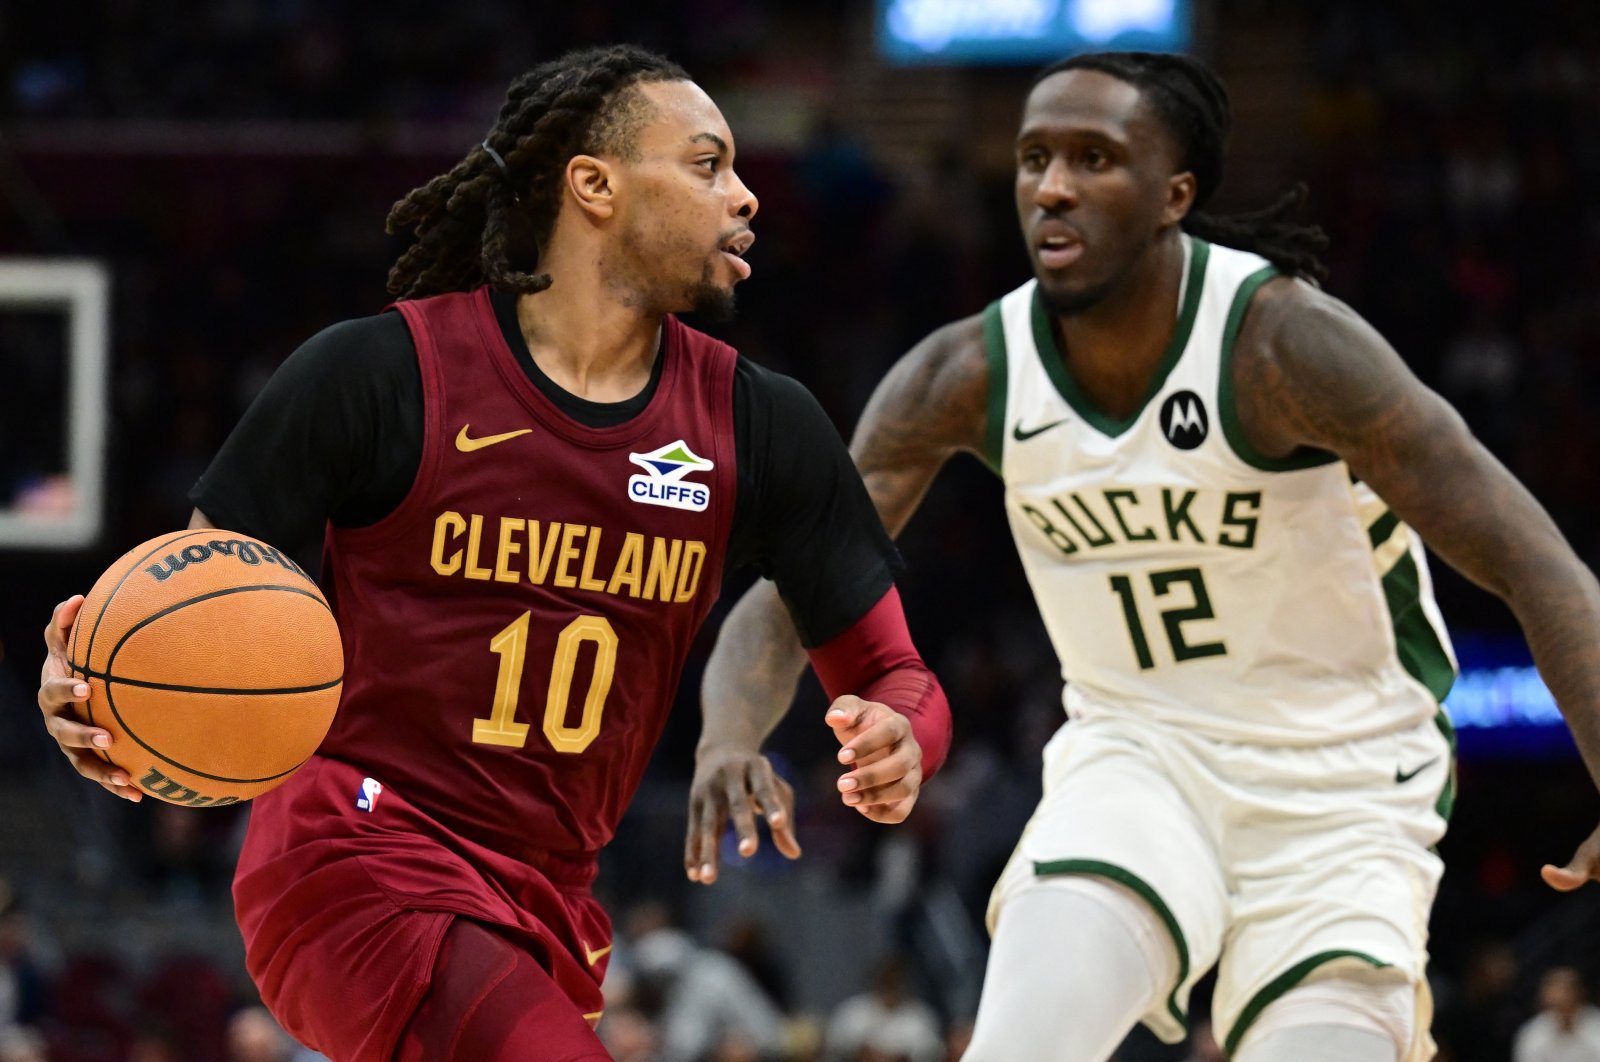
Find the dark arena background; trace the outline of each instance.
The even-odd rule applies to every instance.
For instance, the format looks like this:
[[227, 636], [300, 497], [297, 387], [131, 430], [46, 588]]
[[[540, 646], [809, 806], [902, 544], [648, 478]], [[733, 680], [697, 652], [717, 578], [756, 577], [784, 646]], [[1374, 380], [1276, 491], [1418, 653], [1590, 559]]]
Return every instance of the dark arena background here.
[[[573, 4], [251, 1], [185, 4], [0, 2], [0, 1062], [199, 1062], [306, 1058], [258, 1008], [231, 913], [228, 882], [249, 806], [200, 811], [117, 801], [73, 773], [44, 732], [33, 698], [49, 611], [131, 545], [188, 521], [186, 492], [271, 371], [322, 326], [383, 308], [385, 272], [403, 245], [382, 232], [389, 205], [477, 144], [513, 75], [572, 46], [628, 40], [667, 52], [717, 99], [738, 139], [738, 172], [761, 199], [753, 279], [740, 288], [737, 322], [708, 327], [760, 363], [800, 379], [848, 435], [870, 390], [899, 353], [936, 326], [981, 308], [1028, 276], [1011, 198], [1012, 136], [1032, 69], [1075, 48], [1141, 45], [1185, 49], [1215, 65], [1231, 89], [1236, 118], [1219, 210], [1259, 207], [1298, 178], [1312, 189], [1306, 214], [1332, 235], [1330, 290], [1368, 317], [1545, 505], [1589, 565], [1600, 560], [1600, 206], [1600, 5], [1403, 0], [1290, 4], [1253, 0], [819, 0], [797, 5], [726, 0], [588, 0]], [[875, 827], [838, 803], [821, 692], [811, 683], [769, 746], [796, 790], [803, 859], [791, 865], [766, 846], [708, 889], [686, 882], [681, 857], [700, 675], [718, 620], [750, 578], [735, 576], [689, 664], [668, 734], [604, 864], [598, 888], [619, 929], [602, 1034], [618, 1060], [758, 1059], [931, 1062], [959, 1057], [983, 975], [986, 895], [1038, 795], [1040, 747], [1061, 720], [1058, 671], [1003, 522], [997, 481], [975, 460], [951, 465], [901, 540], [912, 633], [948, 690], [957, 725], [953, 756], [903, 827]], [[1600, 885], [1558, 896], [1539, 879], [1593, 829], [1600, 803], [1506, 609], [1436, 561], [1436, 589], [1464, 670], [1449, 704], [1460, 731], [1460, 781], [1430, 945], [1440, 1059], [1502, 1061], [1553, 969], [1600, 987]], [[1170, 1049], [1139, 1032], [1120, 1051], [1125, 1060], [1221, 1058], [1202, 1020], [1187, 1045]]]

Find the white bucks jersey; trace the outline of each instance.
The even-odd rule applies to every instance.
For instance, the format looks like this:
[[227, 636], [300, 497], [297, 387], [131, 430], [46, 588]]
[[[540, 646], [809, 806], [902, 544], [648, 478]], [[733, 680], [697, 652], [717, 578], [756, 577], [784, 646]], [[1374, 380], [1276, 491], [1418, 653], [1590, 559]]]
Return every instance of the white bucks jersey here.
[[1109, 417], [1092, 405], [1072, 380], [1032, 281], [987, 308], [983, 330], [990, 367], [988, 458], [1004, 479], [1007, 513], [1023, 563], [1063, 668], [1069, 715], [1132, 712], [1223, 740], [1305, 745], [1354, 738], [1416, 724], [1435, 715], [1455, 675], [1454, 656], [1432, 596], [1422, 543], [1336, 456], [1312, 450], [1275, 460], [1253, 451], [1239, 427], [1232, 388], [1231, 350], [1251, 296], [1275, 271], [1258, 256], [1187, 238], [1187, 262], [1175, 334], [1140, 408], [1124, 421]]

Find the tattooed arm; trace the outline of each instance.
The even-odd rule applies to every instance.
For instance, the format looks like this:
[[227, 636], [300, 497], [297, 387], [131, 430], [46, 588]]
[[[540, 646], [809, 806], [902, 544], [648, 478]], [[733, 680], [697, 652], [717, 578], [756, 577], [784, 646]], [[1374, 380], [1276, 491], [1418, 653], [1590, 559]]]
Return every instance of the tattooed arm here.
[[[1600, 785], [1600, 587], [1537, 501], [1471, 434], [1456, 411], [1414, 377], [1382, 337], [1346, 305], [1304, 284], [1281, 279], [1263, 285], [1246, 316], [1235, 357], [1234, 380], [1241, 421], [1252, 444], [1269, 456], [1283, 456], [1303, 445], [1336, 452], [1445, 562], [1506, 602], [1517, 618], [1540, 671], [1564, 714], [1591, 776]], [[1566, 891], [1600, 876], [1600, 832], [1582, 843], [1566, 867], [1545, 866], [1543, 876], [1550, 885]]]
[[896, 538], [920, 503], [938, 470], [958, 451], [982, 456], [987, 420], [988, 380], [980, 317], [974, 316], [948, 325], [921, 341], [892, 368], [870, 399], [851, 441], [851, 452], [888, 532]]
[[[726, 618], [705, 671], [702, 686], [703, 724], [691, 794], [685, 866], [689, 879], [708, 883], [716, 877], [717, 841], [730, 814], [738, 825], [741, 853], [751, 855], [757, 844], [753, 819], [747, 809], [756, 803], [765, 811], [779, 848], [798, 852], [787, 813], [777, 799], [779, 784], [767, 778], [754, 753], [787, 712], [807, 657], [773, 582], [761, 580], [743, 597]], [[877, 387], [859, 423], [850, 449], [876, 508], [890, 534], [896, 536], [915, 510], [940, 467], [958, 450], [981, 453], [986, 424], [987, 372], [980, 317], [973, 316], [935, 331], [904, 356]], [[840, 763], [850, 763], [858, 739], [872, 724], [885, 722], [880, 712], [864, 710], [854, 715], [835, 704], [825, 718], [841, 742]], [[898, 760], [884, 750], [863, 756], [839, 782], [864, 789], [881, 785]], [[865, 815], [878, 821], [902, 821], [916, 798], [917, 773], [909, 796], [884, 805], [854, 805]], [[905, 718], [889, 712], [900, 758], [921, 759]]]

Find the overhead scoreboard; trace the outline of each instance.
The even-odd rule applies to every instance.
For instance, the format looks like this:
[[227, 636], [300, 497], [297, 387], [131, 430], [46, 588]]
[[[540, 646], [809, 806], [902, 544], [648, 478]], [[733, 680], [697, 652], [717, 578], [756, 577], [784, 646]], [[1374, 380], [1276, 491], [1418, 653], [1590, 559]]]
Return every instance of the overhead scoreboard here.
[[877, 0], [876, 35], [879, 52], [892, 63], [909, 65], [1006, 64], [1039, 65], [1080, 52], [1101, 50], [1187, 52], [1193, 44], [1193, 0]]

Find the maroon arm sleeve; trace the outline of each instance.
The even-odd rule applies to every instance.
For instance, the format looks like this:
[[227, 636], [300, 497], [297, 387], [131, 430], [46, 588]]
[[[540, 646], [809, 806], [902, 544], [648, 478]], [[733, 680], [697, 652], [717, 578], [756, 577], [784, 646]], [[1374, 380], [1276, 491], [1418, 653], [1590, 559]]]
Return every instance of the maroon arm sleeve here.
[[952, 725], [948, 701], [936, 677], [925, 665], [910, 638], [897, 588], [892, 585], [882, 598], [849, 628], [827, 642], [808, 651], [811, 664], [830, 700], [847, 694], [886, 704], [907, 717], [921, 750], [923, 779], [930, 779], [944, 762], [951, 740]]

